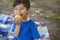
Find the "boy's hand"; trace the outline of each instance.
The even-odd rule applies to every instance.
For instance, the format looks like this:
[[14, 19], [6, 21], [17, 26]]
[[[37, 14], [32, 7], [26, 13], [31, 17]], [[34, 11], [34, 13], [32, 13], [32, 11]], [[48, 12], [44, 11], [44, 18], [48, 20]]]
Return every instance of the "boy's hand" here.
[[22, 17], [20, 15], [16, 15], [14, 19], [14, 22], [17, 24], [15, 25], [19, 25], [22, 20]]

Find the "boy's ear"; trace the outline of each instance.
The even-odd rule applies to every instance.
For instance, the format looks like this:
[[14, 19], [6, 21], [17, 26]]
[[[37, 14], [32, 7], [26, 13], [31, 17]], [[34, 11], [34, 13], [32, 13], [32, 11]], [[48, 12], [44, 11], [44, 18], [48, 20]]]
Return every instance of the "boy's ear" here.
[[29, 11], [28, 10], [26, 14], [28, 15]]
[[29, 10], [26, 12], [29, 13]]

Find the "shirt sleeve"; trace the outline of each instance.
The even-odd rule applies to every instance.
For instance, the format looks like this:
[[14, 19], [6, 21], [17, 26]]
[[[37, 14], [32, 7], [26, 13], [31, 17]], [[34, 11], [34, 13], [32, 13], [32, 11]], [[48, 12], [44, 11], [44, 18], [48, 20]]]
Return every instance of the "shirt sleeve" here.
[[31, 32], [33, 39], [39, 39], [40, 37], [40, 35], [37, 29], [37, 25], [36, 24], [32, 22], [31, 25]]

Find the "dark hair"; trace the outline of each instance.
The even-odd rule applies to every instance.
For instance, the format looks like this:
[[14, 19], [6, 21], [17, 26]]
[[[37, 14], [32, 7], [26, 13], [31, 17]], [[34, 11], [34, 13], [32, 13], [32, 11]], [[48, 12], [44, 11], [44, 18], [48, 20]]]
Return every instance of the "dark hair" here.
[[28, 10], [30, 8], [30, 4], [29, 0], [14, 0], [13, 7], [13, 8], [18, 5], [22, 3]]

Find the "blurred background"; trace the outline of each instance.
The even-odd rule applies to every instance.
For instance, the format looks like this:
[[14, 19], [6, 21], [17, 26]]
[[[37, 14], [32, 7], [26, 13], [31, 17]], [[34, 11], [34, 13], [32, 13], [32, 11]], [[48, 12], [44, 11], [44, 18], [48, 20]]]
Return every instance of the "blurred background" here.
[[[43, 22], [47, 24], [48, 30], [50, 35], [50, 39], [53, 40], [60, 40], [60, 0], [30, 0], [31, 4], [30, 3], [31, 7], [29, 12], [29, 16], [35, 20], [39, 22]], [[8, 15], [13, 14], [13, 10], [12, 3], [13, 5], [13, 0], [0, 0], [0, 14], [3, 13], [3, 14], [7, 14]]]

